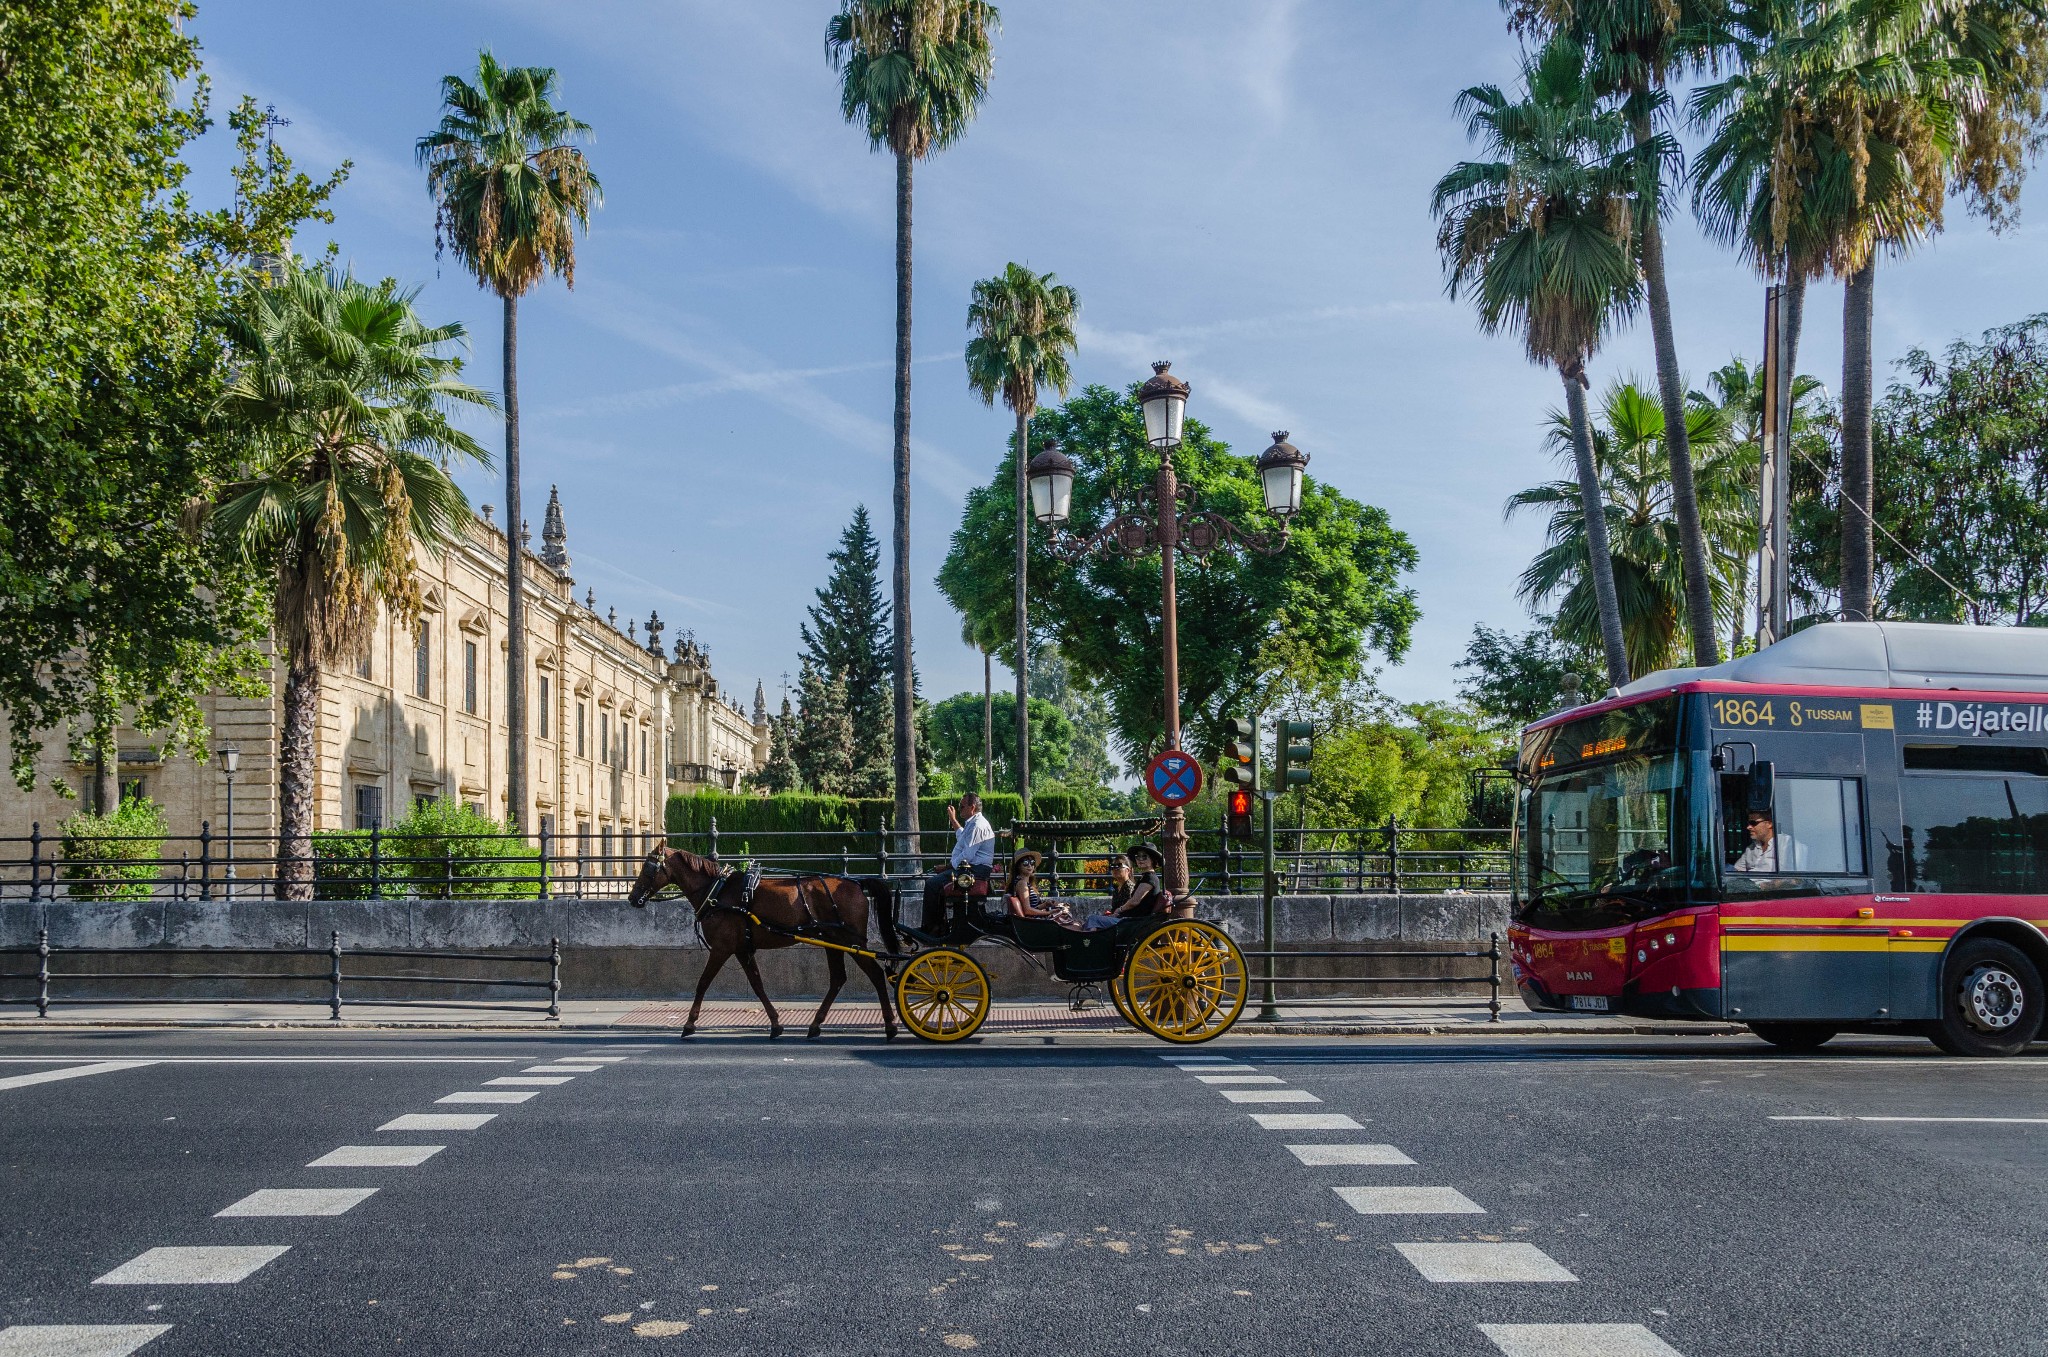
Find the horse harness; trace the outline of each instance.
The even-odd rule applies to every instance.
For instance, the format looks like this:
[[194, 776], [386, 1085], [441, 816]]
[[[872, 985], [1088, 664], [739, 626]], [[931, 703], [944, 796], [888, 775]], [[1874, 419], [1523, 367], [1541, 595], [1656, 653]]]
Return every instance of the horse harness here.
[[[843, 919], [821, 917], [805, 887], [810, 878], [800, 876], [795, 878], [793, 889], [805, 916], [795, 929], [784, 928], [761, 919], [753, 908], [754, 898], [763, 876], [761, 864], [749, 861], [744, 874], [724, 865], [707, 891], [703, 904], [694, 906], [695, 918], [701, 937], [702, 919], [706, 913], [714, 910], [742, 915], [743, 951], [754, 951], [752, 931], [756, 926], [776, 935], [793, 939], [844, 926]], [[738, 878], [738, 900], [729, 901], [722, 898], [726, 887]]]

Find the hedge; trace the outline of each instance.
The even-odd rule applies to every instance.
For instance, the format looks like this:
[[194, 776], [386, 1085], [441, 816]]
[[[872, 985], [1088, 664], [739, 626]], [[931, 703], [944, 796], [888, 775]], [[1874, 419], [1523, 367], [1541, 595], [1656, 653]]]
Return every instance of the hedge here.
[[[669, 797], [665, 820], [669, 834], [705, 834], [715, 817], [720, 835], [833, 832], [871, 834], [894, 815], [893, 801], [880, 798], [849, 798], [790, 792], [765, 797], [710, 791]], [[1084, 819], [1086, 807], [1081, 797], [1062, 792], [1033, 797], [1033, 819]], [[1007, 828], [1018, 819], [1019, 801], [1014, 793], [990, 793], [983, 798], [983, 811], [997, 828]], [[947, 827], [946, 808], [956, 803], [954, 798], [926, 797], [919, 800], [919, 820], [926, 831], [941, 831]]]
[[67, 893], [71, 898], [94, 900], [141, 900], [151, 896], [150, 884], [160, 873], [159, 861], [168, 832], [163, 810], [155, 802], [139, 797], [128, 797], [108, 816], [81, 810], [62, 825], [61, 852]]
[[321, 899], [412, 898], [521, 899], [535, 896], [541, 872], [538, 849], [524, 843], [506, 826], [452, 802], [423, 803], [378, 836], [377, 886], [371, 885], [370, 831], [351, 830], [323, 832], [314, 834], [316, 896]]

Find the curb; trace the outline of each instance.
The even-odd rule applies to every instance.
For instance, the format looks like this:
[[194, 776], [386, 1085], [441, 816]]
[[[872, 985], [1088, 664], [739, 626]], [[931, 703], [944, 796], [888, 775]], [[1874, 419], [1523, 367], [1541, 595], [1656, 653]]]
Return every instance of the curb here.
[[[1232, 1036], [1546, 1035], [1611, 1035], [1694, 1037], [1744, 1035], [1746, 1027], [1715, 1023], [1546, 1022], [1542, 1021], [1368, 1022], [1347, 1023], [1281, 1022], [1267, 1025], [1248, 1020], [1233, 1029]], [[205, 1029], [210, 1030], [289, 1030], [324, 1031], [361, 1030], [552, 1034], [634, 1033], [672, 1036], [679, 1030], [672, 1026], [539, 1023], [521, 1025], [442, 1021], [290, 1019], [240, 1020], [52, 1020], [0, 1021], [0, 1034], [8, 1031]], [[1123, 1028], [1081, 1029], [1050, 1025], [1005, 1027], [987, 1035], [1064, 1033], [1075, 1035], [1136, 1035]]]

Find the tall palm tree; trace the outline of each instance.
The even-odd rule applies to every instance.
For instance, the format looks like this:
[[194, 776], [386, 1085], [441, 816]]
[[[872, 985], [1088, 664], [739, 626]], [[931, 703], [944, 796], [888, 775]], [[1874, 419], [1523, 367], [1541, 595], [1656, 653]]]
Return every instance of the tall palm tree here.
[[[1614, 384], [1605, 393], [1591, 433], [1620, 615], [1632, 674], [1636, 676], [1690, 660], [1683, 559], [1660, 400], [1631, 380]], [[1724, 628], [1738, 623], [1756, 531], [1755, 447], [1733, 438], [1724, 409], [1701, 395], [1692, 395], [1687, 406], [1688, 445], [1693, 451], [1697, 500], [1709, 550], [1709, 574], [1716, 617]], [[1598, 643], [1599, 622], [1588, 579], [1588, 534], [1582, 498], [1574, 481], [1558, 480], [1519, 491], [1505, 505], [1508, 518], [1530, 509], [1548, 513], [1546, 545], [1520, 577], [1517, 596], [1535, 608], [1555, 603], [1558, 635], [1580, 646]], [[1547, 441], [1561, 461], [1572, 458], [1575, 434], [1569, 414], [1553, 411]]]
[[251, 288], [227, 325], [235, 359], [222, 402], [225, 421], [247, 436], [251, 450], [246, 479], [226, 489], [213, 513], [216, 528], [252, 559], [275, 565], [274, 637], [287, 664], [280, 749], [280, 898], [310, 899], [315, 736], [321, 667], [361, 653], [369, 643], [380, 603], [400, 625], [410, 625], [421, 608], [415, 553], [438, 555], [470, 519], [468, 503], [445, 469], [457, 457], [488, 466], [489, 454], [450, 420], [455, 405], [493, 406], [489, 395], [460, 381], [461, 359], [447, 351], [465, 335], [461, 325], [426, 326], [414, 311], [415, 292], [365, 283], [332, 268], [305, 269], [287, 261], [274, 284]]
[[444, 114], [438, 128], [415, 145], [437, 205], [437, 250], [443, 238], [458, 260], [502, 300], [508, 604], [507, 723], [507, 820], [521, 831], [528, 825], [526, 622], [517, 368], [517, 300], [553, 271], [573, 289], [575, 232], [587, 228], [590, 209], [602, 202], [602, 186], [574, 142], [590, 137], [589, 127], [556, 106], [556, 71], [547, 67], [502, 67], [487, 49], [480, 54], [474, 83], [453, 75], [442, 78]]
[[1674, 432], [1668, 443], [1674, 513], [1683, 547], [1687, 607], [1696, 664], [1708, 665], [1718, 662], [1706, 549], [1697, 509], [1692, 462], [1684, 430], [1685, 386], [1677, 358], [1661, 231], [1664, 173], [1677, 171], [1681, 161], [1659, 123], [1670, 102], [1665, 85], [1702, 57], [1700, 31], [1723, 7], [1727, 0], [1502, 0], [1522, 28], [1568, 36], [1588, 49], [1597, 88], [1619, 96], [1635, 143], [1647, 168], [1637, 227], [1637, 249], [1647, 293], [1660, 397], [1666, 423]]
[[1000, 18], [988, 0], [842, 0], [826, 31], [827, 55], [841, 79], [841, 114], [863, 129], [872, 148], [893, 154], [896, 173], [896, 329], [893, 446], [894, 797], [901, 852], [916, 850], [918, 772], [912, 644], [910, 538], [910, 420], [913, 164], [961, 137], [984, 97], [993, 62], [992, 33]]
[[[1471, 138], [1482, 142], [1494, 159], [1461, 163], [1439, 181], [1431, 197], [1451, 295], [1470, 289], [1484, 330], [1519, 329], [1531, 360], [1555, 368], [1565, 388], [1586, 534], [1587, 566], [1594, 594], [1600, 639], [1611, 683], [1626, 683], [1629, 672], [1585, 407], [1586, 363], [1611, 325], [1641, 304], [1641, 279], [1630, 248], [1644, 161], [1621, 114], [1600, 107], [1581, 46], [1562, 36], [1553, 39], [1524, 63], [1522, 95], [1512, 100], [1495, 85], [1471, 86], [1457, 100]], [[1653, 156], [1667, 151], [1662, 139], [1650, 149]]]
[[1052, 273], [1040, 275], [1012, 261], [999, 276], [975, 283], [968, 315], [968, 327], [976, 333], [965, 349], [969, 387], [991, 407], [999, 397], [1014, 413], [1015, 572], [1013, 622], [1016, 641], [1016, 687], [1017, 791], [1026, 811], [1029, 805], [1027, 564], [1029, 511], [1026, 467], [1029, 460], [1029, 425], [1040, 389], [1049, 387], [1065, 398], [1072, 383], [1069, 356], [1076, 346], [1074, 326], [1079, 300], [1071, 287], [1059, 283]]

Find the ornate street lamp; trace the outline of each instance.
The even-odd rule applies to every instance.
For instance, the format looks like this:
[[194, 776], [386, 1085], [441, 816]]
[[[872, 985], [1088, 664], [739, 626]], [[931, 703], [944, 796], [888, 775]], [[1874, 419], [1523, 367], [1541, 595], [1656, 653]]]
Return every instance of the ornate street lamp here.
[[735, 792], [740, 775], [739, 771], [734, 765], [728, 762], [720, 769], [719, 776], [725, 790], [729, 793]]
[[234, 776], [238, 769], [240, 752], [238, 746], [230, 744], [221, 747], [217, 752], [218, 763], [226, 778], [226, 853], [224, 875], [227, 882], [226, 893], [231, 899], [234, 894], [235, 865], [234, 858]]
[[[1181, 443], [1189, 384], [1171, 375], [1168, 362], [1153, 363], [1154, 376], [1139, 389], [1148, 445], [1161, 454], [1151, 505], [1116, 508], [1116, 512], [1091, 534], [1075, 535], [1063, 531], [1071, 510], [1075, 464], [1049, 440], [1026, 467], [1034, 515], [1048, 531], [1048, 548], [1056, 558], [1072, 563], [1109, 551], [1136, 557], [1158, 550], [1162, 564], [1163, 685], [1168, 747], [1178, 747], [1181, 740], [1175, 561], [1180, 550], [1199, 557], [1223, 545], [1270, 555], [1285, 550], [1293, 516], [1299, 509], [1306, 456], [1287, 442], [1284, 430], [1256, 462], [1267, 508], [1280, 521], [1277, 535], [1250, 533], [1213, 511], [1192, 507], [1173, 470], [1173, 452]], [[1162, 837], [1166, 860], [1166, 886], [1178, 897], [1186, 897], [1189, 881], [1184, 812], [1178, 807], [1167, 809]]]

